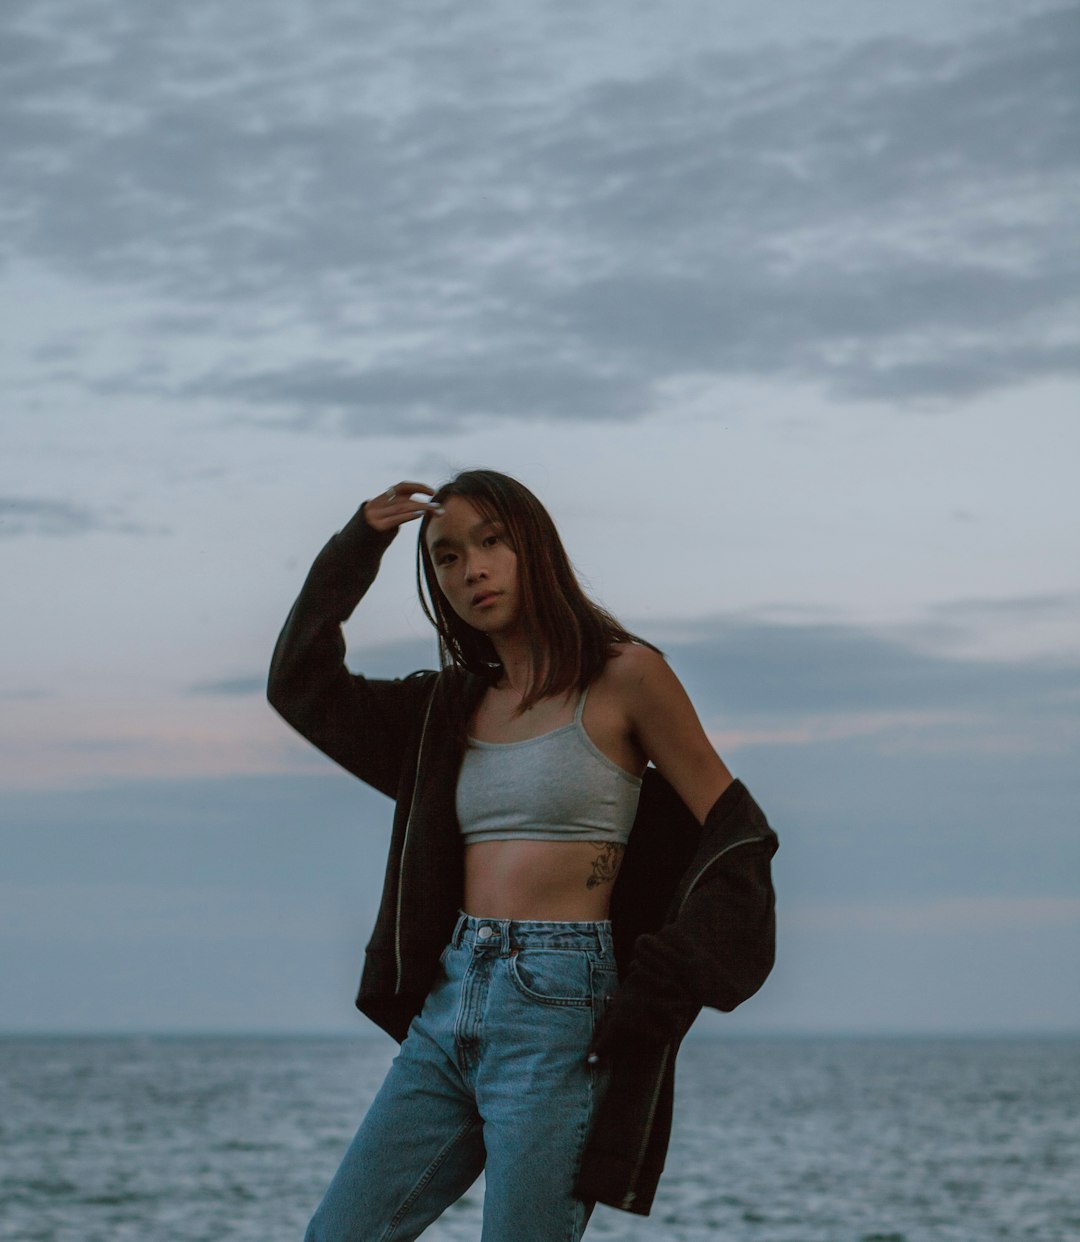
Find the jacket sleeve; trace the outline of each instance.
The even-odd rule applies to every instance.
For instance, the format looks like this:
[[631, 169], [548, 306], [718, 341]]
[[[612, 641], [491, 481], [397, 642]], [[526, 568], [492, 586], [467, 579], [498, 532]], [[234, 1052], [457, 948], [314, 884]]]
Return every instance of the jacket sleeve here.
[[422, 670], [403, 679], [375, 680], [350, 672], [345, 664], [346, 646], [342, 627], [375, 579], [383, 554], [398, 532], [376, 532], [363, 517], [364, 505], [327, 543], [317, 557], [288, 616], [272, 656], [267, 687], [268, 702], [297, 731], [345, 769], [392, 798], [397, 795], [403, 750], [427, 695], [434, 673]]
[[687, 872], [663, 928], [637, 937], [630, 966], [599, 1023], [588, 1052], [601, 1057], [620, 1047], [662, 1044], [681, 1040], [703, 1006], [730, 1012], [759, 989], [772, 969], [775, 956], [775, 902], [770, 863], [779, 843], [759, 808], [743, 784], [737, 780], [718, 800], [706, 818], [703, 835], [704, 849]]

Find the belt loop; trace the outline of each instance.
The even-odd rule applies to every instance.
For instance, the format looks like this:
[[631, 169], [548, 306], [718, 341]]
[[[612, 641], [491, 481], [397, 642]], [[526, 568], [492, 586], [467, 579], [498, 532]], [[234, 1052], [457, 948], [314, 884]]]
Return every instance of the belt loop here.
[[459, 915], [456, 922], [451, 938], [451, 944], [454, 949], [460, 948], [461, 939], [467, 916], [463, 911], [459, 911]]

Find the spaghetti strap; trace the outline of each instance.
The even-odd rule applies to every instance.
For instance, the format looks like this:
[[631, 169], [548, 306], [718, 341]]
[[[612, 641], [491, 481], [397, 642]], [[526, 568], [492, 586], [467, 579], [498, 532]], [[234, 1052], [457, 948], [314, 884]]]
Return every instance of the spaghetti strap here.
[[584, 703], [590, 687], [586, 686], [579, 698], [574, 718], [574, 724], [582, 725]]

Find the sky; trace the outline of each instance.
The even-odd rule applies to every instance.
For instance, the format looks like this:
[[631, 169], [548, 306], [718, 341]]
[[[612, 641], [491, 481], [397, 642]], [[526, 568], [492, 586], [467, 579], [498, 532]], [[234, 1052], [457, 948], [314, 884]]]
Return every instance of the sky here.
[[[550, 509], [585, 587], [630, 629], [662, 647], [720, 753], [777, 830], [778, 964], [762, 991], [732, 1014], [704, 1013], [691, 1035], [1080, 1032], [1080, 509], [1074, 481], [1080, 452], [1080, 80], [1080, 13], [1074, 5], [1007, 0], [759, 5], [746, 0], [575, 4], [301, 3], [145, 5], [132, 0], [8, 0], [0, 17], [0, 371], [4, 391], [0, 464], [0, 572], [7, 585], [0, 681], [0, 1031], [375, 1033], [352, 1005], [380, 891], [392, 806], [296, 736], [265, 703], [266, 670], [276, 637], [313, 557], [363, 500], [404, 479], [436, 484], [470, 465], [503, 470], [529, 485]], [[415, 597], [415, 526], [406, 526], [346, 631], [350, 668], [381, 677], [437, 666], [436, 641]]]

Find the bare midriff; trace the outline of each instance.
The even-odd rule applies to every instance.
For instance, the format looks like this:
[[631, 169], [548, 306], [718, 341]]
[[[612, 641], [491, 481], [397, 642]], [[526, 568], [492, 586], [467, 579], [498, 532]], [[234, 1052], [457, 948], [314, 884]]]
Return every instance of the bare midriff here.
[[566, 921], [598, 921], [608, 918], [613, 884], [625, 847], [615, 843], [518, 840], [474, 842], [465, 849], [465, 871], [464, 912], [477, 917], [517, 920]]

